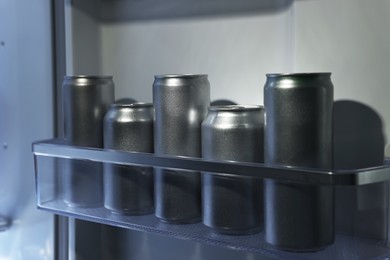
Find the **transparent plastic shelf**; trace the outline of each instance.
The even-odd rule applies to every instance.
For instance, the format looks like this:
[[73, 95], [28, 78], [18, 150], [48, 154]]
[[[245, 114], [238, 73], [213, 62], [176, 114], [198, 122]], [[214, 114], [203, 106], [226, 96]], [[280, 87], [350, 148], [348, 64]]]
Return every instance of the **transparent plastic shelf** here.
[[[278, 259], [383, 259], [390, 258], [390, 250], [388, 246], [389, 220], [388, 210], [389, 198], [389, 189], [385, 188], [382, 195], [384, 202], [380, 205], [373, 204], [373, 210], [367, 213], [382, 213], [382, 223], [379, 229], [384, 233], [367, 236], [358, 232], [348, 232], [336, 230], [335, 242], [323, 250], [316, 252], [297, 253], [278, 250], [265, 242], [263, 232], [252, 235], [226, 235], [217, 233], [200, 223], [192, 224], [170, 224], [161, 222], [152, 214], [133, 216], [114, 213], [104, 207], [102, 198], [103, 190], [89, 190], [87, 196], [98, 201], [87, 205], [81, 205], [69, 203], [69, 193], [73, 196], [78, 195], [72, 191], [80, 188], [76, 184], [64, 185], [64, 180], [69, 177], [69, 169], [75, 170], [68, 165], [75, 165], [84, 171], [80, 174], [88, 173], [83, 177], [84, 184], [92, 181], [97, 177], [99, 166], [102, 170], [104, 165], [149, 166], [178, 169], [212, 172], [229, 176], [244, 176], [274, 179], [322, 185], [332, 185], [349, 189], [357, 189], [367, 187], [372, 184], [385, 183], [390, 179], [390, 168], [386, 165], [379, 167], [346, 171], [335, 171], [331, 172], [287, 167], [269, 167], [262, 164], [258, 164], [218, 161], [208, 161], [197, 158], [158, 156], [151, 154], [115, 151], [111, 150], [85, 148], [66, 145], [63, 140], [56, 139], [33, 143], [33, 148], [35, 167], [38, 208], [56, 214], [141, 231], [164, 235], [175, 238], [195, 241], [226, 248], [259, 254], [266, 257]], [[353, 223], [360, 223], [361, 219], [353, 219]], [[368, 227], [379, 224], [367, 222]]]
[[387, 165], [376, 167], [360, 169], [348, 170], [326, 171], [314, 169], [307, 169], [292, 167], [277, 167], [256, 163], [246, 163], [223, 161], [213, 161], [197, 158], [173, 156], [157, 156], [153, 154], [89, 148], [78, 147], [66, 145], [64, 141], [60, 139], [46, 140], [33, 143], [33, 152], [35, 156], [46, 156], [56, 158], [65, 158], [117, 164], [124, 165], [139, 165], [188, 170], [212, 172], [227, 176], [245, 176], [298, 182], [311, 184], [326, 185], [344, 185], [351, 186], [362, 185], [390, 180], [390, 167]]
[[93, 208], [70, 208], [62, 200], [55, 200], [42, 204], [39, 208], [56, 214], [125, 228], [140, 231], [164, 235], [175, 238], [195, 241], [220, 247], [254, 253], [273, 258], [280, 259], [358, 259], [385, 259], [390, 256], [390, 249], [386, 247], [384, 242], [375, 240], [353, 237], [341, 234], [336, 235], [335, 243], [324, 250], [318, 252], [300, 253], [287, 252], [278, 250], [267, 244], [264, 240], [264, 232], [253, 235], [230, 236], [215, 233], [199, 223], [181, 225], [169, 224], [160, 222], [153, 214], [142, 216], [129, 216], [113, 214], [103, 207]]

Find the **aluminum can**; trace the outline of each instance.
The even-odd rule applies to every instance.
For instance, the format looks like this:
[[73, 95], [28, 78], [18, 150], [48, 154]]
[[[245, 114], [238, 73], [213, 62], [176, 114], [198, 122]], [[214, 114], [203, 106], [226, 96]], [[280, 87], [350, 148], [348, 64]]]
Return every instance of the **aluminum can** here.
[[[220, 233], [233, 234], [249, 234], [259, 232], [263, 225], [263, 184], [262, 179], [242, 176], [242, 177], [235, 176], [231, 177], [206, 172], [202, 172], [202, 195], [203, 223], [207, 226]], [[264, 120], [264, 114], [263, 107], [257, 106], [229, 105], [231, 106], [213, 106], [209, 108], [208, 115], [202, 124], [202, 158], [214, 160], [226, 160], [233, 161], [262, 163], [264, 159], [263, 150]]]
[[[201, 157], [201, 124], [207, 114], [207, 110], [210, 104], [210, 86], [207, 75], [156, 75], [153, 85], [153, 99], [155, 110], [154, 141], [155, 154], [160, 155], [167, 155], [197, 157]], [[179, 223], [188, 223], [199, 222], [201, 219], [201, 196], [200, 173], [181, 170], [175, 170], [155, 168], [155, 214], [162, 222]]]
[[[114, 164], [104, 164], [104, 203], [105, 207], [115, 213], [133, 215], [142, 215], [154, 212], [153, 183], [153, 168], [151, 167], [118, 165]], [[104, 148], [126, 151], [153, 153], [153, 131], [154, 111], [152, 103], [136, 103], [128, 104], [119, 103], [112, 104], [104, 119]]]
[[[265, 164], [271, 166], [287, 166], [332, 170], [332, 124], [333, 86], [330, 73], [296, 73], [294, 74], [268, 74], [264, 89], [265, 122], [265, 144], [264, 148]], [[334, 187], [280, 181], [267, 179], [264, 183], [265, 209], [265, 238], [267, 242], [282, 250], [299, 251], [314, 251], [322, 249], [334, 242]]]
[[[65, 76], [62, 85], [63, 109], [64, 131], [64, 136], [68, 144], [76, 146], [103, 148], [103, 118], [107, 111], [110, 104], [114, 102], [114, 84], [111, 76]], [[64, 200], [69, 206], [80, 207], [88, 207], [99, 206], [103, 204], [103, 197], [102, 166], [100, 163], [77, 160], [65, 160], [63, 167], [63, 192]]]

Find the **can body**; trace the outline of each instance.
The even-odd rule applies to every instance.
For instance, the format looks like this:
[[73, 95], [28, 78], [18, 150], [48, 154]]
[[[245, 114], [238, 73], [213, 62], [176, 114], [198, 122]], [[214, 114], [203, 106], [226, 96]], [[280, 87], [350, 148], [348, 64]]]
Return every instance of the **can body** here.
[[[154, 141], [154, 152], [158, 155], [167, 155], [201, 157], [201, 124], [207, 114], [207, 109], [210, 103], [210, 86], [207, 75], [161, 75], [155, 77], [153, 85], [153, 99], [155, 110]], [[189, 173], [186, 171], [155, 168], [155, 211], [157, 217], [162, 221], [176, 223], [188, 223], [200, 221], [201, 215], [200, 172], [194, 172]]]
[[[76, 146], [103, 148], [103, 118], [107, 111], [110, 104], [114, 102], [114, 84], [111, 76], [65, 76], [62, 87], [63, 103], [64, 136], [68, 144]], [[102, 205], [103, 199], [102, 166], [100, 163], [73, 160], [71, 161], [65, 161], [63, 166], [64, 174], [63, 185], [64, 183], [64, 201], [71, 206], [88, 207]]]
[[[263, 184], [262, 179], [246, 177], [230, 177], [204, 172], [202, 174], [202, 195], [203, 223], [207, 226], [220, 233], [235, 234], [244, 234], [255, 233], [261, 230], [263, 223]], [[263, 108], [259, 106], [247, 106], [233, 105], [231, 106], [210, 107], [208, 115], [202, 125], [202, 158], [216, 160], [227, 160], [245, 162], [255, 162], [262, 163], [264, 158], [263, 153], [263, 143], [264, 123]]]
[[[152, 213], [154, 209], [153, 186], [153, 167], [129, 166], [110, 164], [104, 164], [104, 206], [114, 213], [134, 215], [140, 215]], [[153, 105], [149, 103], [139, 103], [125, 104], [112, 104], [104, 119], [104, 148], [127, 151], [153, 153], [153, 128], [154, 112]]]
[[[330, 78], [330, 73], [299, 73], [297, 74], [268, 74], [264, 90], [264, 101], [266, 117], [264, 147], [265, 164], [272, 166], [291, 166], [309, 168], [332, 169], [332, 125], [333, 85]], [[321, 249], [334, 242], [334, 189], [329, 186], [319, 186], [271, 180], [264, 180], [265, 210], [265, 237], [267, 242], [283, 250], [300, 251], [313, 251]]]

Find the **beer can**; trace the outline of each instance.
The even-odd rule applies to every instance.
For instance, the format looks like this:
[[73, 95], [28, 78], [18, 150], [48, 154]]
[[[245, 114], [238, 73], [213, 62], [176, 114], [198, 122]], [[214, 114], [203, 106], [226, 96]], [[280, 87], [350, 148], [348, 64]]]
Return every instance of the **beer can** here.
[[[292, 74], [267, 74], [267, 79], [264, 88], [265, 124], [265, 164], [272, 166], [287, 166], [332, 170], [332, 124], [333, 86], [330, 73], [294, 73]], [[268, 179], [264, 181], [265, 210], [265, 238], [267, 242], [282, 250], [299, 251], [314, 251], [319, 250], [334, 242], [334, 187], [273, 180]]]
[[[128, 166], [112, 164], [104, 164], [104, 206], [114, 213], [133, 215], [142, 215], [152, 213], [154, 209], [153, 186], [153, 168], [140, 166]], [[119, 103], [111, 105], [104, 119], [104, 148], [126, 151], [153, 153], [153, 130], [154, 111], [152, 103], [133, 103], [129, 104]]]
[[[207, 75], [201, 75], [192, 74], [188, 75], [156, 75], [153, 85], [153, 101], [155, 109], [154, 142], [155, 154], [160, 155], [167, 155], [197, 157], [201, 157], [201, 124], [207, 114], [207, 110], [210, 104], [210, 86]], [[199, 222], [201, 219], [201, 202], [200, 173], [181, 170], [173, 170], [169, 169], [155, 168], [155, 214], [161, 221], [173, 223], [188, 223]]]
[[[103, 118], [107, 111], [110, 104], [114, 102], [114, 84], [111, 76], [65, 76], [62, 85], [64, 137], [69, 145], [77, 146], [103, 148]], [[65, 160], [63, 166], [63, 192], [64, 200], [69, 206], [80, 207], [88, 207], [99, 206], [103, 204], [103, 197], [102, 166], [100, 163], [77, 160]]]
[[[217, 232], [229, 234], [249, 234], [259, 232], [263, 225], [263, 184], [262, 180], [258, 178], [233, 176], [233, 177], [222, 176], [218, 174], [202, 172], [202, 195], [203, 223]], [[202, 124], [202, 158], [216, 160], [226, 160], [233, 161], [262, 163], [264, 159], [263, 152], [264, 117], [263, 107], [257, 106], [229, 105], [231, 106], [213, 106], [209, 108], [208, 115]]]

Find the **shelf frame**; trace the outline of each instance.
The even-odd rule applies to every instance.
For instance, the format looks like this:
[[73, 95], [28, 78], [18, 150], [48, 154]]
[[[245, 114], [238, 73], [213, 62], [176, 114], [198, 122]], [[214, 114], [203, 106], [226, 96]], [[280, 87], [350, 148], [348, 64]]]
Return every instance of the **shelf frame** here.
[[200, 171], [230, 177], [248, 177], [263, 178], [317, 185], [329, 185], [356, 186], [390, 180], [390, 166], [385, 165], [378, 167], [345, 171], [324, 171], [313, 169], [305, 169], [290, 167], [275, 167], [257, 163], [247, 163], [227, 161], [215, 161], [179, 156], [162, 156], [149, 153], [128, 152], [113, 150], [73, 146], [66, 143], [65, 139], [52, 139], [34, 142], [32, 148], [34, 154], [37, 196], [37, 208], [42, 210], [65, 217], [69, 217], [138, 231], [167, 236], [173, 238], [194, 241], [223, 248], [227, 248], [272, 258], [285, 259], [344, 259], [345, 254], [355, 259], [375, 259], [390, 256], [388, 238], [378, 239], [361, 237], [354, 233], [335, 233], [335, 243], [321, 251], [301, 253], [281, 251], [266, 243], [264, 236], [264, 231], [255, 234], [235, 236], [220, 234], [200, 223], [182, 225], [163, 223], [153, 214], [135, 216], [115, 214], [111, 212], [101, 204], [88, 207], [75, 207], [66, 203], [63, 197], [60, 166], [62, 160], [82, 160], [87, 162], [106, 163], [125, 165], [138, 165], [187, 170], [189, 175]]
[[277, 180], [289, 182], [295, 182], [318, 185], [347, 186], [357, 186], [386, 181], [390, 180], [390, 165], [359, 169], [343, 170], [335, 170], [331, 171], [284, 166], [280, 167], [265, 165], [266, 164], [226, 161], [217, 161], [198, 158], [179, 156], [165, 156], [148, 153], [130, 152], [95, 148], [79, 147], [69, 145], [62, 139], [52, 139], [34, 142], [32, 149], [35, 156], [43, 156], [72, 159], [84, 160], [125, 165], [137, 165], [186, 170], [193, 171], [202, 171], [217, 174], [221, 176], [232, 177], [252, 177]]

